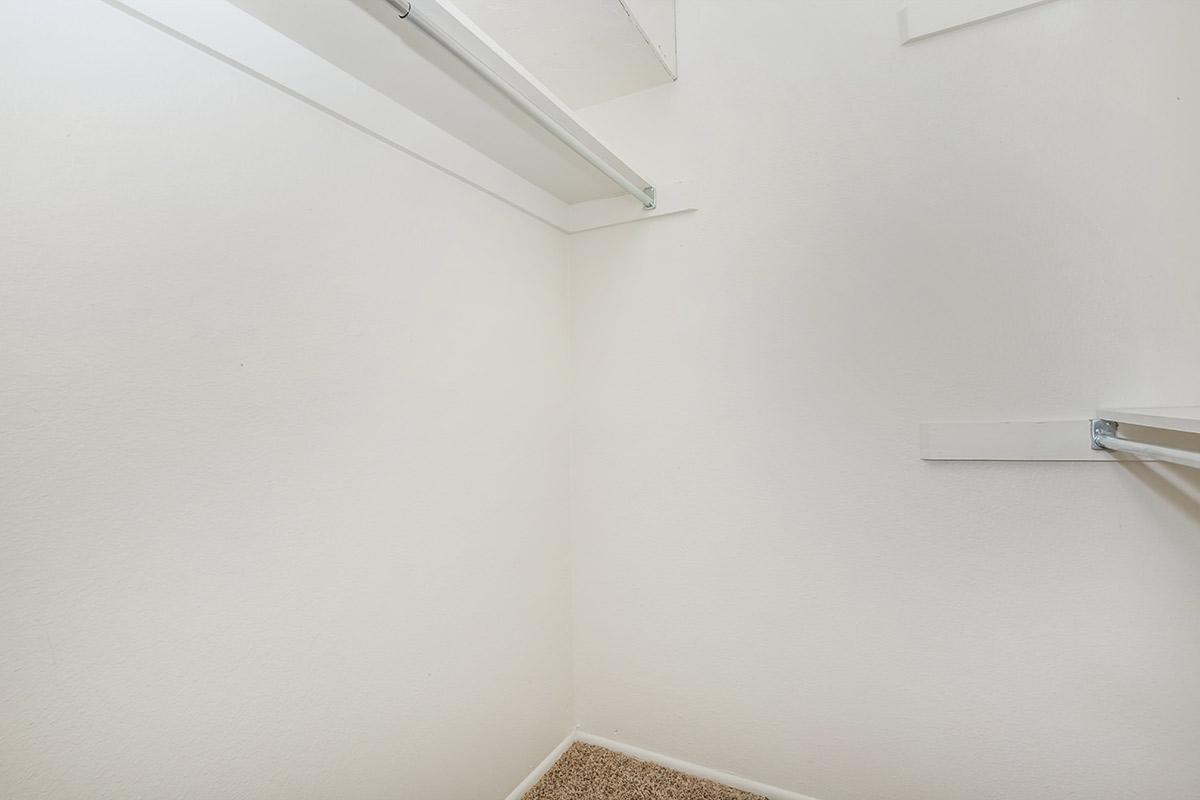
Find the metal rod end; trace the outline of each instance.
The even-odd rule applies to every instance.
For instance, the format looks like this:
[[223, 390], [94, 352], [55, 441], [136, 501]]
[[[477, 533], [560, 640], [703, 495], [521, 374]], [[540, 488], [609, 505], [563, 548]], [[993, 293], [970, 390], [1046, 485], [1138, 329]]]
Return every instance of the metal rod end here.
[[1117, 423], [1101, 419], [1091, 419], [1092, 449], [1097, 450], [1108, 450], [1101, 442], [1102, 438], [1106, 437], [1115, 438], [1117, 435]]
[[657, 207], [656, 196], [656, 191], [654, 186], [646, 186], [643, 190], [650, 198], [648, 202], [643, 204], [644, 210], [653, 210]]
[[385, 0], [388, 4], [397, 10], [401, 19], [407, 18], [411, 10], [411, 3], [406, 0]]

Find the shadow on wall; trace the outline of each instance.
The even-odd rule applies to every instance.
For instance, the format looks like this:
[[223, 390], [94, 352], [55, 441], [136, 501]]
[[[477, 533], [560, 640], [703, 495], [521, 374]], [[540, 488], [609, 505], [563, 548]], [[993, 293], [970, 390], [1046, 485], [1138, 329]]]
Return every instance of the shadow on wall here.
[[[1159, 462], [1122, 462], [1122, 466], [1135, 478], [1154, 493], [1156, 500], [1164, 500], [1177, 511], [1193, 522], [1200, 528], [1200, 470]], [[1200, 550], [1200, 538], [1185, 543]], [[1188, 437], [1199, 441], [1200, 437]]]

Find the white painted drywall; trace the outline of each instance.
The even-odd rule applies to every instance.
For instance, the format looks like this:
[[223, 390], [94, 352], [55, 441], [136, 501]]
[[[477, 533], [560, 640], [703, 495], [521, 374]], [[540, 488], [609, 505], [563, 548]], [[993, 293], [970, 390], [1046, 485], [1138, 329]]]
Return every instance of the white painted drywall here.
[[0, 8], [0, 689], [0, 796], [7, 798], [499, 798], [505, 796], [569, 729], [566, 503], [566, 282], [562, 234], [97, 0], [29, 0]]
[[1200, 394], [1200, 5], [1188, 0], [1063, 0], [902, 47], [897, 42], [895, 0], [721, 3], [679, 0], [680, 82], [588, 110], [585, 119], [630, 160], [703, 180], [706, 200], [700, 212], [572, 236], [577, 423], [574, 446], [574, 586], [577, 718], [585, 731], [828, 800], [1100, 799], [1196, 797], [1200, 772], [1200, 483], [1184, 469], [1158, 465], [925, 463], [918, 459], [918, 422], [1084, 418], [1103, 405], [1188, 403]]
[[[680, 5], [684, 81], [587, 112], [623, 153], [707, 184], [703, 211], [579, 235], [571, 240], [96, 0], [7, 3], [0, 12], [0, 437], [0, 795], [17, 798], [231, 797], [502, 798], [578, 721], [590, 733], [827, 799], [1191, 797], [1200, 781], [1200, 485], [1185, 471], [1158, 465], [921, 463], [915, 434], [918, 421], [1073, 417], [1103, 406], [1193, 401], [1198, 392], [1200, 76], [1192, 40], [1200, 11], [1186, 0], [1127, 3], [1067, 0], [899, 48], [892, 1]], [[574, 336], [574, 490], [567, 510], [567, 334]], [[571, 714], [566, 529], [572, 511], [576, 704]]]

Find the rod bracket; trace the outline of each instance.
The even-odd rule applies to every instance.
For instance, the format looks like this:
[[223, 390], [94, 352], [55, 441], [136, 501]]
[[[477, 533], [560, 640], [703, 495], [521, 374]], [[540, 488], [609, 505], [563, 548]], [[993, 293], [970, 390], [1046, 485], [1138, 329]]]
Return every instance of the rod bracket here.
[[649, 201], [643, 204], [643, 208], [646, 210], [654, 210], [657, 206], [656, 190], [654, 186], [646, 186], [643, 190], [649, 197]]
[[1117, 423], [1108, 420], [1100, 419], [1091, 419], [1092, 447], [1093, 450], [1108, 450], [1101, 442], [1103, 437], [1116, 438], [1117, 434]]

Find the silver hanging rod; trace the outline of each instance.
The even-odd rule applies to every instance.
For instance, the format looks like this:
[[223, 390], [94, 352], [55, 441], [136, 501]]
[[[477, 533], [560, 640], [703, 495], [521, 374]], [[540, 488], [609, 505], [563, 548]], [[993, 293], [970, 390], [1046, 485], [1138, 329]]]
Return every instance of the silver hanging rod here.
[[1102, 419], [1092, 419], [1092, 448], [1098, 450], [1107, 450], [1137, 455], [1149, 460], [1165, 461], [1188, 467], [1200, 469], [1200, 453], [1192, 451], [1146, 443], [1132, 439], [1119, 438], [1117, 434], [1118, 423]]
[[656, 207], [655, 188], [602, 144], [576, 120], [571, 111], [501, 49], [444, 0], [383, 0], [399, 13], [399, 18], [414, 24], [452, 53], [524, 111], [540, 125], [650, 210]]

